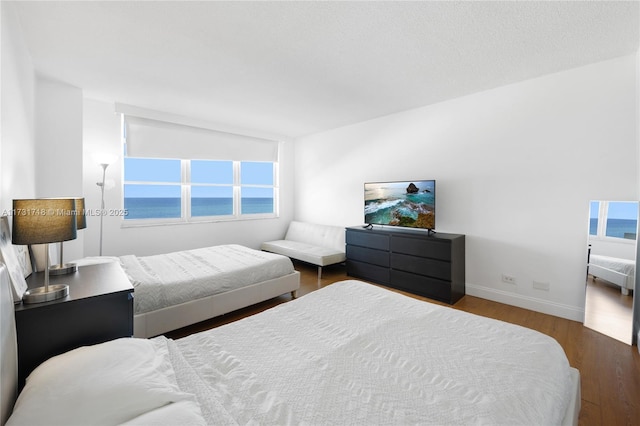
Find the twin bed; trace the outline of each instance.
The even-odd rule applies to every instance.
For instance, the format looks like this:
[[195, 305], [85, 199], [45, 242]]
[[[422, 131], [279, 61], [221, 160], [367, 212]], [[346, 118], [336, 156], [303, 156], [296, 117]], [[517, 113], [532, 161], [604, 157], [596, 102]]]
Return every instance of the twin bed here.
[[86, 258], [79, 261], [80, 265], [98, 262], [115, 261], [119, 262], [134, 287], [134, 337], [145, 338], [155, 336], [288, 293], [294, 295], [300, 284], [299, 274], [288, 257], [252, 249], [240, 245], [230, 244], [142, 257], [131, 255], [116, 257]]
[[629, 290], [635, 289], [635, 262], [632, 260], [617, 258], [607, 256], [590, 254], [589, 256], [588, 271], [594, 278], [600, 278], [619, 286], [623, 295], [629, 295]]
[[[579, 372], [570, 367], [561, 346], [548, 336], [526, 328], [420, 301], [363, 282], [350, 280], [336, 283], [242, 320], [173, 341], [162, 336], [149, 339], [126, 338], [81, 348], [46, 361], [30, 375], [6, 425], [66, 424], [380, 424], [576, 424], [580, 405]], [[10, 415], [15, 399], [16, 373], [15, 358], [16, 346], [12, 304], [6, 271], [0, 266], [2, 345], [2, 410], [0, 424]]]
[[299, 275], [289, 258], [251, 249], [240, 245], [223, 245], [146, 257], [122, 256], [120, 262], [134, 287], [134, 337], [151, 337], [273, 298], [289, 292], [294, 296], [299, 287]]

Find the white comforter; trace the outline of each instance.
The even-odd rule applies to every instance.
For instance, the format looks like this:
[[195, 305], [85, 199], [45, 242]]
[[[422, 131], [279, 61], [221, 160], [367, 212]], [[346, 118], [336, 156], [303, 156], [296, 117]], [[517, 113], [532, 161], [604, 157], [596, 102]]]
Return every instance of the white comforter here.
[[569, 368], [565, 354], [554, 339], [532, 330], [413, 299], [362, 282], [343, 281], [246, 319], [175, 341], [160, 337], [148, 339], [124, 338], [73, 350], [44, 362], [29, 376], [7, 425], [77, 425], [98, 424], [163, 425], [303, 424], [312, 425], [389, 425], [420, 424], [559, 425], [570, 397]]
[[568, 361], [560, 345], [550, 337], [529, 329], [413, 299], [361, 282], [345, 280], [244, 320], [175, 341], [157, 337], [156, 344], [166, 343], [181, 391], [195, 394], [206, 422], [210, 424], [456, 424], [551, 425], [560, 423], [569, 400], [570, 382]]
[[600, 255], [591, 255], [588, 262], [592, 265], [600, 266], [620, 273], [626, 275], [633, 275], [635, 271], [635, 261], [631, 260], [623, 259]]
[[135, 289], [134, 306], [135, 313], [139, 314], [209, 296], [289, 274], [294, 272], [293, 264], [289, 258], [271, 253], [254, 250], [240, 245], [223, 245], [146, 257], [128, 256], [120, 256], [120, 262]]

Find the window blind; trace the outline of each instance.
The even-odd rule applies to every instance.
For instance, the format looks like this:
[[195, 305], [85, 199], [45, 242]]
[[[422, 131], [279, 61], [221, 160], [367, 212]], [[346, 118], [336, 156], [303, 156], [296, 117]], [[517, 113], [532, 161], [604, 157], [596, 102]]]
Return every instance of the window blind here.
[[276, 162], [278, 158], [278, 142], [270, 140], [168, 122], [134, 116], [123, 114], [124, 136], [126, 142], [127, 156], [149, 158], [192, 159], [205, 159], [243, 161], [267, 161]]

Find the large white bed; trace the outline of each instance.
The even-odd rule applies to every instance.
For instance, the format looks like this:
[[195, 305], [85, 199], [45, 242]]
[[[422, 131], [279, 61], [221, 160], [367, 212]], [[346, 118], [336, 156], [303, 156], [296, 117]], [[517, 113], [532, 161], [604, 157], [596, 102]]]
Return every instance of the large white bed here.
[[295, 294], [300, 284], [299, 274], [288, 257], [256, 250], [236, 244], [229, 244], [143, 257], [131, 255], [117, 257], [87, 258], [80, 261], [80, 265], [108, 261], [118, 261], [134, 286], [134, 336], [143, 338], [155, 336], [288, 293]]
[[629, 290], [635, 289], [635, 261], [607, 256], [590, 254], [589, 258], [588, 271], [594, 278], [600, 278], [619, 286], [623, 295], [629, 295]]
[[[7, 424], [278, 424], [306, 424], [323, 425], [346, 424], [514, 424], [532, 425], [577, 424], [580, 402], [579, 373], [570, 367], [561, 346], [548, 336], [526, 328], [420, 301], [362, 282], [350, 280], [334, 284], [245, 319], [174, 341], [161, 336], [151, 339], [121, 339], [75, 350], [45, 362], [30, 375]], [[3, 365], [16, 340], [3, 337]], [[12, 380], [12, 368], [3, 368], [2, 385]], [[12, 404], [11, 391], [1, 394], [7, 411]], [[9, 294], [3, 312], [12, 309]]]

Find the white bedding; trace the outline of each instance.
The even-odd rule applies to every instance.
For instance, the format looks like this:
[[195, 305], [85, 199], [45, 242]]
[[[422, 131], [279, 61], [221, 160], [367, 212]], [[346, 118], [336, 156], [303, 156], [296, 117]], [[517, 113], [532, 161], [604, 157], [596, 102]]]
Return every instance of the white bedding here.
[[570, 369], [564, 351], [555, 340], [536, 331], [417, 300], [360, 281], [343, 281], [240, 321], [174, 341], [161, 336], [149, 340], [125, 338], [75, 350], [46, 361], [31, 374], [8, 423], [12, 425], [159, 424], [261, 424], [360, 425], [411, 424], [560, 425], [572, 395]]
[[626, 275], [633, 275], [635, 271], [635, 262], [631, 260], [624, 259], [592, 254], [589, 258], [589, 262], [591, 265], [595, 265], [603, 267], [620, 273]]
[[135, 288], [134, 313], [140, 314], [240, 288], [259, 282], [283, 276], [294, 272], [293, 264], [289, 258], [271, 253], [254, 250], [240, 245], [222, 245], [158, 255], [142, 257], [132, 256], [120, 256], [120, 262]]
[[413, 299], [361, 282], [346, 280], [244, 320], [175, 341], [165, 340], [180, 388], [185, 392], [195, 394], [207, 423], [252, 424], [510, 424], [560, 424], [570, 399], [571, 385], [568, 361], [560, 345], [552, 338], [532, 330]]
[[588, 273], [595, 277], [603, 279], [620, 287], [623, 295], [628, 295], [630, 290], [635, 289], [635, 261], [599, 255], [591, 255], [589, 259], [588, 269]]

